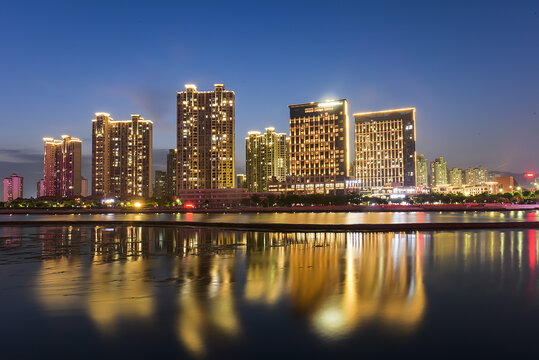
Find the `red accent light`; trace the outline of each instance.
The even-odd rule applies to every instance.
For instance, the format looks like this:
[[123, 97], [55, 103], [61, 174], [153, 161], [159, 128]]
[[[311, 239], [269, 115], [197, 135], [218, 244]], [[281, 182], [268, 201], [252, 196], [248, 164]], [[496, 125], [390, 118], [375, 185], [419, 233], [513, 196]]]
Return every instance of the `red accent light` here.
[[535, 173], [533, 172], [526, 172], [524, 176], [529, 179], [533, 178], [535, 177]]
[[194, 204], [192, 202], [189, 202], [185, 203], [183, 207], [186, 209], [194, 209], [196, 208]]

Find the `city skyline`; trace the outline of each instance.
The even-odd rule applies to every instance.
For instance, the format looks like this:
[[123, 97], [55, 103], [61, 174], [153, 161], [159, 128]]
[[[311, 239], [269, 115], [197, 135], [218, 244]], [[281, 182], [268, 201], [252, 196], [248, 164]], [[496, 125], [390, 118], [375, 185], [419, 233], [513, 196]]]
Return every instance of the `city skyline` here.
[[[444, 4], [434, 7], [422, 2], [402, 5], [397, 2], [366, 5], [342, 2], [337, 6], [303, 6], [299, 4], [275, 4], [257, 11], [258, 21], [247, 19], [240, 4], [228, 3], [205, 8], [208, 26], [197, 26], [198, 4], [149, 8], [135, 1], [128, 7], [105, 3], [73, 4], [68, 9], [63, 2], [35, 3], [32, 13], [15, 1], [7, 1], [2, 5], [7, 15], [2, 40], [6, 56], [0, 59], [1, 78], [0, 105], [5, 132], [0, 137], [0, 170], [6, 177], [14, 171], [33, 183], [41, 176], [32, 169], [32, 161], [40, 162], [41, 150], [36, 141], [49, 133], [65, 132], [80, 137], [83, 142], [83, 170], [91, 165], [91, 139], [87, 121], [97, 110], [115, 114], [140, 113], [155, 121], [154, 150], [164, 152], [175, 147], [174, 131], [176, 126], [175, 92], [186, 83], [196, 83], [199, 88], [210, 88], [214, 82], [225, 83], [237, 95], [236, 134], [241, 139], [251, 130], [267, 128], [288, 129], [288, 104], [344, 98], [350, 102], [349, 114], [410, 106], [417, 108], [417, 151], [430, 159], [444, 156], [457, 168], [482, 165], [494, 170], [518, 173], [539, 169], [539, 162], [533, 152], [539, 121], [535, 85], [539, 80], [539, 72], [536, 66], [539, 50], [531, 35], [539, 31], [538, 9], [534, 2], [468, 4], [465, 12], [456, 4]], [[205, 48], [201, 40], [216, 31], [221, 15], [229, 18], [230, 35], [213, 49]], [[241, 159], [245, 157], [244, 144], [236, 142], [236, 172], [245, 172]], [[326, 44], [329, 50], [313, 58], [308, 49], [317, 44]], [[380, 19], [397, 24], [403, 16], [409, 20], [405, 29], [395, 25], [379, 27]], [[333, 25], [329, 30], [308, 26], [313, 21], [330, 21]], [[138, 16], [150, 27], [126, 26]], [[108, 53], [102, 60], [90, 55], [97, 48]], [[164, 161], [155, 155], [154, 169], [163, 169]], [[127, 57], [135, 43], [140, 54], [137, 58]], [[248, 53], [234, 51], [242, 46], [251, 48]], [[334, 56], [334, 52], [344, 50], [347, 56]], [[59, 56], [66, 47], [70, 49], [67, 56]], [[512, 53], [527, 53], [525, 57], [514, 57]], [[83, 176], [90, 179], [90, 170], [84, 170]], [[401, 50], [401, 56], [393, 56], [395, 50]], [[32, 53], [40, 52], [39, 61]], [[286, 24], [281, 30], [275, 24]], [[217, 51], [225, 56], [215, 58]]]

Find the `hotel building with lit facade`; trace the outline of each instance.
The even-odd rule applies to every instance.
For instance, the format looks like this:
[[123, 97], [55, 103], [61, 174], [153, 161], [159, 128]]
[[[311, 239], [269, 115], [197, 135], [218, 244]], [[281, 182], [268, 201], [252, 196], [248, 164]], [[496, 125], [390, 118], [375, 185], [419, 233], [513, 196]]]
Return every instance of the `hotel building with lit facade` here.
[[81, 149], [82, 143], [80, 139], [66, 135], [62, 135], [62, 139], [44, 138], [44, 169], [43, 196], [54, 197], [74, 197], [81, 196], [81, 184], [82, 180], [81, 171]]
[[354, 114], [355, 126], [356, 180], [362, 188], [368, 190], [375, 187], [392, 186], [416, 187], [416, 153], [415, 108], [398, 109], [359, 113]]
[[92, 120], [92, 195], [105, 197], [136, 198], [142, 197], [147, 198], [152, 196], [152, 177], [153, 121], [143, 119], [140, 114], [132, 114], [130, 120], [114, 120], [108, 113], [100, 112], [95, 114], [96, 118]]
[[291, 192], [301, 194], [344, 194], [346, 190], [346, 183], [348, 179], [350, 162], [348, 139], [348, 103], [346, 99], [322, 101], [293, 105], [289, 105], [290, 115], [290, 167], [289, 174], [284, 182], [271, 182], [268, 186], [269, 191]]
[[206, 189], [225, 189], [234, 188], [235, 184], [234, 170], [235, 166], [234, 132], [235, 120], [235, 92], [225, 89], [223, 84], [214, 84], [214, 91], [198, 91], [195, 85], [187, 84], [185, 91], [177, 92], [177, 178], [176, 183], [178, 195], [183, 190]]
[[246, 138], [246, 183], [248, 191], [259, 192], [268, 191], [268, 181], [285, 181], [288, 171], [290, 158], [289, 143], [286, 133], [276, 133], [274, 128], [270, 127], [265, 129], [265, 134], [258, 131], [251, 131]]
[[3, 202], [10, 202], [19, 198], [23, 198], [23, 177], [17, 176], [15, 173], [10, 176], [3, 179]]

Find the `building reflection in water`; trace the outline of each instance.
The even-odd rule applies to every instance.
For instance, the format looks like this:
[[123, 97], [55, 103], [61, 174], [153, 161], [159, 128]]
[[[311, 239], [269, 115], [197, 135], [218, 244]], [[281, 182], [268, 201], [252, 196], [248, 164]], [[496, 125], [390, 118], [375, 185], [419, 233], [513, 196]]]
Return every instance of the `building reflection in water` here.
[[365, 327], [378, 326], [390, 333], [401, 334], [413, 333], [420, 325], [427, 310], [428, 298], [424, 284], [425, 263], [429, 264], [429, 275], [457, 270], [464, 274], [470, 266], [479, 265], [492, 270], [492, 281], [504, 282], [504, 271], [527, 268], [518, 275], [527, 278], [513, 285], [527, 294], [532, 302], [537, 291], [535, 272], [538, 259], [537, 234], [536, 230], [522, 231], [504, 231], [400, 233], [266, 233], [223, 231], [207, 229], [132, 227], [62, 227], [39, 229], [42, 257], [41, 271], [37, 279], [36, 296], [46, 311], [53, 315], [86, 314], [104, 335], [115, 335], [127, 324], [170, 326], [182, 346], [192, 354], [204, 354], [219, 341], [225, 343], [239, 339], [246, 331], [246, 310], [252, 306], [285, 309], [282, 315], [299, 317], [306, 326], [325, 339], [336, 340], [349, 336]]

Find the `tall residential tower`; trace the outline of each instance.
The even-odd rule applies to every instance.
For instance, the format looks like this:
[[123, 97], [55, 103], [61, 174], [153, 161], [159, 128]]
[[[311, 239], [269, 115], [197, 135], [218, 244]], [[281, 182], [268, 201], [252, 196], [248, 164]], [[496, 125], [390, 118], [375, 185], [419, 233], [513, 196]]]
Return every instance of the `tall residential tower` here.
[[177, 179], [176, 184], [178, 191], [197, 189], [218, 189], [233, 188], [235, 184], [234, 169], [235, 165], [234, 152], [235, 96], [234, 91], [226, 90], [222, 84], [215, 84], [214, 91], [198, 91], [195, 85], [188, 84], [185, 91], [177, 92]]
[[153, 121], [143, 119], [139, 114], [132, 114], [130, 120], [115, 121], [108, 113], [96, 113], [96, 118], [92, 120], [92, 195], [103, 196], [114, 196], [126, 198], [141, 197], [147, 198], [152, 196], [152, 147]]
[[267, 184], [269, 180], [285, 181], [289, 166], [289, 140], [284, 133], [276, 133], [274, 128], [265, 128], [266, 132], [262, 134], [258, 131], [253, 131], [249, 132], [249, 136], [245, 138], [246, 142], [246, 178], [247, 188], [251, 191], [259, 192], [268, 190]]
[[15, 173], [10, 176], [3, 179], [3, 202], [9, 202], [15, 200], [19, 198], [23, 198], [23, 177], [17, 176]]
[[56, 140], [52, 138], [44, 138], [44, 196], [57, 197], [75, 197], [81, 195], [81, 183], [82, 179], [81, 172], [81, 140], [67, 135], [62, 135], [62, 140]]

